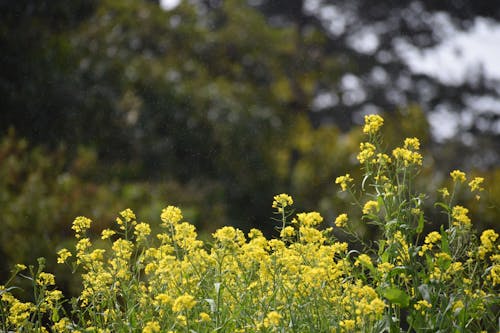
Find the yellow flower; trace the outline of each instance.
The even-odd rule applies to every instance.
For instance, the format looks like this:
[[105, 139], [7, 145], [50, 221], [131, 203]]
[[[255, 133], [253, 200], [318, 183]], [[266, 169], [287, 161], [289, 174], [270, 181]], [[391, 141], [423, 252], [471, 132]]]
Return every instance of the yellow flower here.
[[345, 174], [347, 175], [337, 177], [335, 181], [336, 184], [340, 184], [342, 191], [344, 191], [347, 189], [349, 182], [350, 184], [353, 180], [354, 179], [350, 177], [350, 174]]
[[311, 227], [301, 226], [299, 229], [301, 240], [305, 241], [307, 243], [314, 243], [319, 242], [317, 243], [322, 243], [325, 241], [325, 237], [324, 237], [322, 232], [316, 229]]
[[36, 307], [31, 303], [30, 302], [24, 303], [17, 300], [15, 300], [11, 306], [10, 309], [8, 318], [9, 322], [16, 326], [20, 325], [24, 322], [30, 318], [31, 312], [35, 310]]
[[115, 241], [112, 246], [112, 250], [113, 250], [117, 258], [127, 260], [131, 257], [132, 253], [133, 245], [130, 241], [123, 239], [120, 238]]
[[375, 313], [375, 314], [379, 315], [383, 314], [384, 310], [385, 310], [386, 306], [385, 302], [379, 298], [374, 298], [370, 303], [371, 312]]
[[156, 321], [150, 321], [148, 322], [147, 322], [142, 331], [142, 333], [153, 333], [160, 332], [161, 330], [160, 324]]
[[146, 238], [151, 232], [151, 229], [149, 224], [142, 222], [140, 223], [138, 223], [135, 227], [134, 234], [137, 238], [138, 240], [142, 240]]
[[441, 240], [441, 234], [435, 231], [434, 231], [430, 233], [425, 237], [424, 244], [418, 254], [422, 257], [427, 250], [432, 250], [434, 244]]
[[425, 300], [421, 300], [414, 304], [414, 308], [418, 311], [421, 311], [421, 314], [424, 315], [425, 315], [425, 310], [428, 309], [432, 308], [432, 304]]
[[165, 226], [171, 224], [175, 224], [181, 221], [183, 217], [181, 210], [177, 207], [173, 206], [169, 206], [162, 210], [161, 216], [161, 220], [163, 221], [162, 225]]
[[240, 230], [230, 226], [226, 226], [214, 231], [216, 232], [211, 235], [223, 245], [227, 247], [230, 247], [235, 245], [240, 246], [244, 244], [245, 240], [244, 233]]
[[482, 177], [475, 177], [472, 181], [468, 182], [470, 183], [468, 184], [472, 192], [473, 191], [482, 191], [484, 190], [481, 186], [484, 181], [484, 178]]
[[199, 315], [200, 319], [198, 319], [202, 322], [209, 322], [211, 320], [210, 315], [205, 312], [201, 312]]
[[376, 147], [372, 144], [368, 142], [363, 142], [365, 143], [360, 143], [360, 152], [357, 156], [357, 160], [358, 159], [360, 163], [364, 163], [375, 154]]
[[414, 150], [419, 150], [420, 148], [420, 143], [418, 139], [418, 138], [413, 137], [415, 138], [406, 138], [404, 141], [404, 147], [405, 149]]
[[86, 217], [80, 216], [74, 219], [71, 229], [73, 229], [76, 233], [76, 238], [80, 238], [80, 234], [84, 233], [88, 228], [89, 230], [92, 221]]
[[492, 252], [494, 249], [494, 244], [497, 239], [499, 236], [494, 230], [490, 229], [484, 231], [483, 232], [480, 237], [481, 243], [481, 244], [478, 248], [478, 252], [480, 259], [484, 259], [487, 253]]
[[378, 272], [382, 274], [386, 274], [390, 272], [394, 267], [394, 265], [390, 263], [386, 262], [387, 263], [382, 263], [378, 264], [377, 269]]
[[[481, 186], [481, 185], [484, 181], [484, 178], [480, 177], [476, 177], [467, 185], [469, 185], [471, 192], [478, 191], [476, 192], [480, 192], [484, 190]], [[476, 199], [479, 200], [481, 196], [477, 195], [476, 195]]]
[[283, 193], [278, 195], [274, 196], [272, 206], [272, 208], [277, 208], [279, 213], [283, 212], [285, 207], [293, 205], [293, 199], [290, 195]]
[[171, 302], [171, 298], [168, 294], [164, 293], [160, 293], [155, 297], [155, 301], [156, 301], [161, 305], [165, 305], [170, 303]]
[[429, 233], [426, 237], [424, 241], [425, 243], [429, 244], [433, 243], [434, 244], [440, 240], [441, 240], [441, 234], [435, 231]]
[[194, 297], [188, 294], [184, 294], [175, 299], [175, 300], [172, 306], [172, 311], [176, 312], [180, 312], [185, 310], [189, 310], [193, 308], [196, 304], [197, 303]]
[[36, 281], [38, 285], [43, 286], [48, 286], [55, 285], [55, 278], [53, 274], [49, 273], [41, 272], [38, 276]]
[[116, 233], [116, 232], [110, 229], [104, 229], [101, 234], [101, 239], [103, 240], [108, 239]]
[[438, 192], [441, 193], [442, 197], [445, 198], [449, 197], [450, 194], [449, 193], [448, 189], [445, 187], [440, 189], [439, 188]]
[[464, 304], [463, 303], [461, 300], [458, 300], [454, 302], [452, 306], [452, 310], [455, 314], [455, 312], [459, 312], [460, 310], [464, 308]]
[[465, 182], [466, 180], [466, 174], [463, 172], [459, 170], [453, 170], [450, 174], [451, 177], [454, 182]]
[[289, 237], [293, 237], [295, 234], [295, 229], [291, 226], [286, 226], [280, 233], [280, 237], [285, 238]]
[[373, 114], [369, 115], [365, 115], [365, 124], [363, 128], [363, 132], [366, 134], [373, 134], [377, 133], [382, 126], [383, 126], [384, 120], [381, 116]]
[[363, 214], [373, 214], [377, 212], [379, 208], [378, 206], [378, 202], [376, 201], [370, 200], [366, 202], [363, 208]]
[[467, 216], [468, 210], [468, 209], [458, 205], [452, 208], [452, 218], [454, 219], [453, 224], [453, 225], [465, 228], [469, 228], [471, 225], [471, 221], [469, 217]]
[[359, 266], [360, 264], [364, 266], [371, 266], [373, 265], [371, 259], [368, 255], [364, 254], [362, 254], [358, 256], [355, 262], [355, 266]]
[[131, 209], [128, 208], [123, 211], [119, 213], [125, 220], [127, 222], [128, 222], [132, 221], [136, 219], [136, 217], [134, 213]]
[[392, 155], [398, 160], [403, 162], [404, 166], [417, 165], [422, 165], [422, 157], [420, 153], [409, 150], [410, 149], [403, 148], [397, 147], [399, 148], [396, 148], [392, 151]]
[[267, 327], [274, 326], [278, 326], [282, 317], [279, 313], [275, 311], [272, 311], [267, 314], [265, 319], [264, 320], [264, 327], [269, 328]]
[[[387, 154], [383, 153], [378, 153], [376, 162], [379, 164], [384, 165], [389, 164], [393, 161], [392, 160]], [[382, 176], [383, 177], [387, 178], [388, 177]]]
[[334, 222], [337, 227], [344, 227], [347, 223], [348, 219], [348, 215], [344, 213], [342, 214], [340, 214], [335, 220], [335, 222]]
[[353, 320], [344, 320], [340, 321], [340, 327], [346, 330], [353, 330], [355, 327], [355, 321]]
[[22, 271], [26, 269], [27, 268], [26, 265], [22, 264], [17, 264], [16, 263], [15, 268], [17, 271]]
[[187, 324], [187, 317], [183, 315], [179, 315], [176, 317], [177, 321], [181, 324], [179, 325], [186, 326]]
[[65, 317], [61, 319], [56, 323], [52, 326], [53, 331], [56, 332], [65, 332], [69, 331], [71, 322], [68, 318]]
[[500, 265], [496, 264], [492, 266], [492, 268], [488, 277], [488, 280], [491, 280], [493, 284], [494, 287], [499, 284], [500, 284]]
[[66, 262], [67, 259], [72, 256], [71, 252], [68, 250], [64, 248], [60, 250], [56, 253], [58, 254], [57, 263], [61, 264]]
[[302, 226], [311, 227], [319, 224], [323, 221], [323, 217], [317, 212], [311, 212], [307, 213], [301, 213], [297, 214], [298, 221]]

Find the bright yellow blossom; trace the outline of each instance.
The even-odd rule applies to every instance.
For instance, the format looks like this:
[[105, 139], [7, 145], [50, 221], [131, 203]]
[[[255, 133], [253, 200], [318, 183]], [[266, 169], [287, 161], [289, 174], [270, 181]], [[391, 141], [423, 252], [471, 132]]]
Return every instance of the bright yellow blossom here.
[[64, 248], [60, 250], [56, 253], [58, 254], [57, 263], [61, 264], [66, 262], [67, 259], [72, 256], [71, 252], [68, 250]]
[[183, 217], [181, 210], [177, 207], [173, 206], [169, 206], [162, 210], [161, 216], [161, 220], [163, 221], [162, 225], [165, 226], [171, 224], [175, 224], [181, 221]]
[[282, 213], [287, 206], [289, 206], [293, 205], [293, 199], [290, 195], [283, 193], [278, 195], [274, 196], [273, 200], [272, 207], [278, 209], [278, 212]]
[[363, 132], [366, 134], [373, 134], [377, 133], [382, 126], [383, 126], [384, 120], [381, 116], [374, 114], [370, 114], [372, 115], [366, 115], [364, 119], [365, 119], [365, 124], [363, 128]]
[[340, 214], [335, 220], [335, 222], [334, 222], [337, 227], [342, 227], [346, 226], [348, 219], [348, 215], [344, 213], [342, 214]]
[[211, 319], [210, 315], [205, 312], [201, 312], [199, 315], [200, 321], [203, 322], [209, 322]]
[[459, 170], [452, 170], [454, 171], [450, 172], [450, 176], [451, 176], [453, 181], [456, 182], [460, 182], [462, 183], [466, 181], [466, 174], [463, 172]]
[[275, 311], [270, 311], [266, 316], [263, 323], [266, 328], [273, 326], [278, 326], [282, 317], [279, 313]]
[[360, 152], [357, 156], [357, 160], [358, 159], [360, 163], [364, 163], [368, 161], [369, 159], [375, 155], [375, 152], [376, 148], [372, 143], [368, 142], [364, 142], [360, 144]]
[[354, 179], [350, 177], [350, 174], [345, 174], [347, 175], [337, 177], [335, 181], [336, 184], [340, 184], [342, 191], [344, 191], [348, 188], [348, 184], [352, 182], [353, 180]]
[[319, 224], [323, 221], [323, 217], [317, 212], [310, 212], [306, 213], [301, 213], [297, 214], [297, 218], [300, 225], [304, 226], [309, 227], [315, 226]]
[[375, 214], [378, 210], [379, 209], [377, 201], [370, 200], [366, 202], [363, 208], [363, 214]]
[[92, 221], [86, 217], [80, 216], [73, 221], [72, 229], [75, 231], [76, 235], [75, 237], [77, 238], [88, 229], [89, 229]]
[[415, 138], [406, 138], [404, 141], [404, 146], [402, 146], [406, 149], [413, 150], [415, 151], [420, 149], [420, 144], [419, 139], [414, 137]]
[[154, 333], [159, 332], [162, 330], [158, 321], [150, 321], [148, 322], [147, 322], [142, 331], [142, 333]]
[[484, 231], [483, 232], [480, 237], [481, 243], [481, 244], [478, 248], [478, 254], [480, 258], [480, 259], [484, 259], [487, 253], [491, 252], [494, 250], [495, 246], [494, 247], [495, 242], [499, 236], [494, 230], [490, 229]]
[[475, 177], [473, 180], [468, 183], [469, 186], [471, 191], [482, 191], [484, 190], [481, 186], [484, 181], [484, 178], [482, 177]]
[[172, 306], [172, 311], [177, 312], [179, 312], [192, 309], [196, 304], [197, 303], [194, 297], [188, 294], [184, 294], [175, 299], [175, 300]]
[[471, 226], [471, 221], [469, 217], [467, 216], [468, 210], [469, 209], [462, 207], [464, 206], [457, 205], [452, 208], [452, 211], [453, 225], [458, 226], [465, 228], [470, 228]]

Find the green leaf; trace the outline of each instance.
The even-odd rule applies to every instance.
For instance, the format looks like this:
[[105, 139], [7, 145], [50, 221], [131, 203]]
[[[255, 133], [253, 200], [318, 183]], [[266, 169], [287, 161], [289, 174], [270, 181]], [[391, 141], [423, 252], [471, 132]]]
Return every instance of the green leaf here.
[[424, 217], [422, 212], [419, 217], [417, 229], [416, 230], [417, 234], [419, 234], [423, 231], [424, 225]]
[[443, 226], [441, 226], [441, 250], [446, 253], [449, 254], [450, 254], [449, 244], [448, 233], [445, 231]]
[[443, 208], [446, 212], [450, 212], [450, 209], [448, 205], [444, 203], [440, 202], [436, 202], [434, 205], [435, 207], [439, 207]]
[[410, 299], [410, 296], [404, 291], [398, 288], [392, 287], [387, 287], [385, 288], [381, 288], [379, 291], [380, 294], [390, 302], [394, 304], [400, 305], [402, 307], [408, 307]]
[[377, 212], [379, 212], [381, 208], [385, 206], [385, 203], [383, 198], [381, 197], [383, 196], [378, 196], [377, 199], [378, 206], [377, 208]]
[[[379, 242], [378, 255], [380, 258], [384, 252], [385, 248], [385, 245], [386, 241], [384, 240], [382, 240]], [[383, 262], [385, 262], [384, 260]]]

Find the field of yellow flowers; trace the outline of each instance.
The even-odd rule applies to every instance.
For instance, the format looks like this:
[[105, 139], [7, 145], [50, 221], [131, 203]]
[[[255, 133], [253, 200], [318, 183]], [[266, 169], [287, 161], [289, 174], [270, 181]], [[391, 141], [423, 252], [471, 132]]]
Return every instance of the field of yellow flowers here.
[[[457, 191], [470, 191], [480, 199], [483, 178], [468, 179], [466, 174], [456, 169], [450, 174], [454, 185], [440, 190], [440, 201], [434, 205], [447, 216], [448, 222], [436, 230], [424, 233], [427, 222], [422, 208], [427, 196], [416, 191], [415, 182], [422, 164], [419, 139], [407, 138], [401, 147], [385, 151], [380, 133], [384, 119], [377, 115], [366, 116], [363, 131], [366, 136], [357, 157], [364, 171], [364, 178], [356, 181], [348, 174], [338, 177], [335, 181], [359, 209], [359, 218], [341, 214], [329, 226], [318, 212], [294, 213], [293, 198], [286, 194], [276, 195], [272, 203], [280, 237], [268, 239], [256, 228], [245, 234], [234, 227], [222, 227], [214, 233], [212, 243], [199, 240], [194, 225], [184, 221], [181, 209], [170, 205], [161, 212], [160, 232], [154, 233], [151, 224], [139, 221], [131, 209], [123, 210], [116, 219], [116, 228], [102, 230], [100, 239], [90, 239], [88, 235], [92, 220], [77, 216], [72, 225], [77, 242], [74, 249], [58, 249], [58, 262], [81, 276], [81, 291], [78, 297], [67, 299], [58, 288], [53, 274], [44, 271], [44, 259], [40, 259], [37, 266], [16, 265], [11, 279], [0, 287], [0, 332], [357, 332], [499, 332], [500, 247], [497, 230], [485, 230], [477, 237], [466, 208], [454, 202]], [[377, 240], [366, 242], [356, 232], [352, 225], [353, 219], [376, 226], [379, 231]], [[22, 301], [16, 296], [18, 289], [12, 284], [17, 275], [32, 281], [32, 301]], [[351, 249], [347, 243], [338, 241], [333, 232], [341, 232], [358, 243], [358, 250]]]

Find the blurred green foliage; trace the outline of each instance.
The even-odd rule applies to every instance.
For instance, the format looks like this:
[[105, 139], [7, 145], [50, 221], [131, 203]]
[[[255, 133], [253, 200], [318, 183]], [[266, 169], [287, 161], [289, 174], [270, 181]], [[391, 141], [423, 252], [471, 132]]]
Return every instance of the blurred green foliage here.
[[69, 226], [76, 216], [85, 215], [91, 217], [95, 222], [95, 234], [114, 223], [116, 213], [126, 207], [137, 207], [142, 217], [150, 221], [159, 220], [158, 213], [169, 201], [186, 208], [185, 213], [186, 218], [192, 221], [204, 232], [213, 230], [229, 222], [225, 220], [227, 207], [220, 197], [222, 190], [219, 185], [209, 182], [180, 184], [174, 181], [156, 183], [141, 181], [124, 183], [111, 179], [107, 182], [97, 183], [91, 180], [93, 173], [97, 171], [96, 155], [93, 150], [81, 148], [71, 159], [63, 146], [52, 152], [40, 147], [31, 147], [26, 140], [17, 137], [12, 130], [0, 142], [0, 205], [2, 212], [0, 219], [2, 230], [0, 234], [0, 278], [5, 278], [13, 265], [20, 262], [34, 263], [39, 256], [49, 257], [48, 266], [55, 270], [55, 252], [73, 238], [73, 233]]

